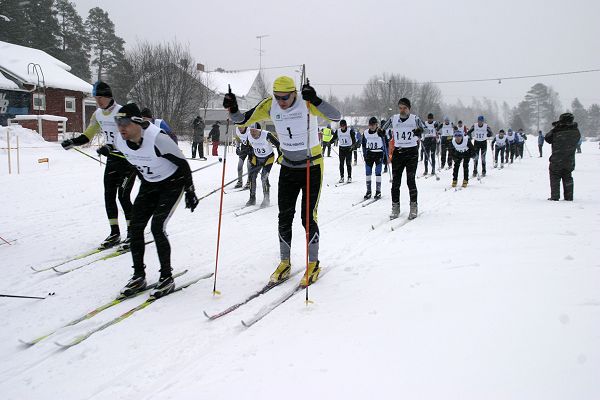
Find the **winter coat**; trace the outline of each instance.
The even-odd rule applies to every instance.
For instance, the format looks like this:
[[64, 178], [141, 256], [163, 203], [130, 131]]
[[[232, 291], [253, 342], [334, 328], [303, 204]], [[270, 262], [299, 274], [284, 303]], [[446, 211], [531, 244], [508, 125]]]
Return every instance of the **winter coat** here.
[[543, 135], [538, 135], [538, 145], [542, 146], [544, 143], [544, 135], [542, 134]]
[[196, 118], [193, 122], [193, 128], [194, 134], [193, 138], [194, 142], [202, 142], [204, 138], [204, 133], [205, 125], [204, 121], [200, 118]]
[[554, 128], [545, 135], [545, 141], [552, 145], [552, 153], [550, 157], [550, 169], [562, 169], [573, 170], [575, 166], [575, 152], [581, 135], [576, 122], [560, 122], [554, 123]]
[[220, 141], [220, 133], [219, 124], [214, 124], [209, 134], [210, 139], [214, 142], [216, 142]]

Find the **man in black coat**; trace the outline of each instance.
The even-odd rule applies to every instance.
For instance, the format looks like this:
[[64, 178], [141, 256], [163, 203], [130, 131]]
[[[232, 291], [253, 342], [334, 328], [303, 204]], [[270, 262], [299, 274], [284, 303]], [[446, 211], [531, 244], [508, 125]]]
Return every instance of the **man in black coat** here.
[[563, 184], [564, 200], [573, 201], [573, 196], [574, 186], [573, 179], [571, 174], [575, 167], [575, 152], [581, 136], [578, 126], [571, 113], [565, 113], [560, 115], [559, 120], [552, 123], [553, 127], [545, 136], [545, 141], [552, 145], [552, 153], [550, 158], [549, 171], [550, 179], [551, 197], [547, 200], [558, 201], [560, 197], [560, 185], [561, 179]]

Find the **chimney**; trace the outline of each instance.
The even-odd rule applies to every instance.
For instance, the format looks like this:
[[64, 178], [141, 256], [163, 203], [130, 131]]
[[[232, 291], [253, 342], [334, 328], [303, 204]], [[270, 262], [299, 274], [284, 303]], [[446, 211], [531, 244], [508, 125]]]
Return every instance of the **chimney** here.
[[200, 71], [204, 72], [205, 70], [205, 68], [204, 64], [198, 63], [197, 64], [197, 70]]

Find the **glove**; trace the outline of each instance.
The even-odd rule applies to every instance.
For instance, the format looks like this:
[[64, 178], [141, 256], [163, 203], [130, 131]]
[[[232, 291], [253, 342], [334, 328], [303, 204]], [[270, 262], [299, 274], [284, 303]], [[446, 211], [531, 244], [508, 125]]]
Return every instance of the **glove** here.
[[241, 154], [241, 150], [240, 146], [236, 146], [236, 151], [235, 149], [236, 155], [240, 156]]
[[224, 95], [223, 103], [223, 107], [228, 110], [231, 114], [236, 114], [239, 110], [238, 105], [236, 97], [234, 93], [232, 93], [230, 85], [229, 84], [229, 89], [228, 93]]
[[185, 208], [189, 208], [191, 212], [193, 212], [199, 202], [194, 190], [194, 186], [193, 185], [185, 189]]
[[317, 107], [322, 103], [322, 101], [317, 95], [315, 89], [311, 86], [310, 85], [308, 80], [307, 79], [307, 83], [302, 86], [302, 90], [301, 91], [303, 100], [308, 101], [312, 104]]
[[70, 139], [68, 139], [61, 142], [61, 146], [66, 150], [68, 150], [74, 147], [74, 142]]
[[107, 157], [110, 155], [111, 149], [108, 145], [103, 145], [96, 150], [97, 154], [100, 155]]

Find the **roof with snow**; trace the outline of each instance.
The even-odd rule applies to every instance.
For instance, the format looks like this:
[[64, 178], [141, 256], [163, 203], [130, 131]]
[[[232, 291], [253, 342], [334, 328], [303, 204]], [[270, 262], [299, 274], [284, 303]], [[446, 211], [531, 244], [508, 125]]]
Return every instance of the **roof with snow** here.
[[200, 71], [200, 80], [206, 87], [220, 94], [226, 94], [228, 91], [228, 85], [230, 85], [233, 92], [240, 96], [246, 96], [250, 91], [260, 71], [258, 70], [237, 71], [227, 72], [218, 72], [214, 71], [208, 72]]
[[[89, 94], [92, 92], [92, 85], [70, 73], [71, 67], [41, 50], [17, 45], [6, 42], [0, 41], [0, 69], [10, 74], [25, 84], [37, 85], [38, 81], [37, 76], [30, 67], [28, 72], [28, 65], [31, 63], [39, 64], [44, 75], [46, 87], [78, 91]], [[6, 83], [7, 79], [0, 74], [0, 88], [7, 89], [14, 89], [14, 82]]]

